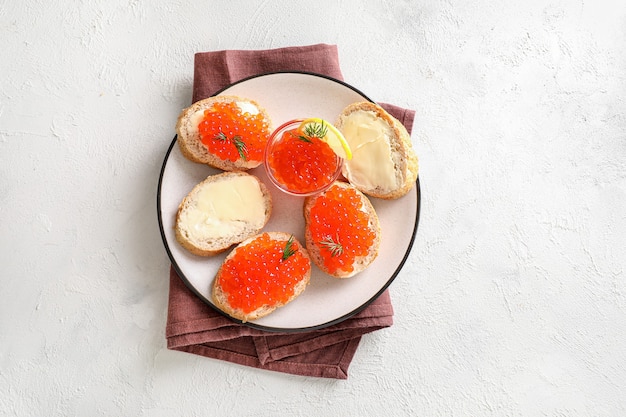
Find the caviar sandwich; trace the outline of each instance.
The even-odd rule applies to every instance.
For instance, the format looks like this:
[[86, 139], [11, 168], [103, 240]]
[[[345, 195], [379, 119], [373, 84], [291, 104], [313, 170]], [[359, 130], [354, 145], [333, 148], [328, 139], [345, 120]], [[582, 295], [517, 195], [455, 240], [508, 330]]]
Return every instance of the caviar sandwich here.
[[257, 167], [262, 163], [264, 150], [272, 129], [270, 116], [255, 100], [234, 96], [216, 96], [198, 101], [182, 111], [179, 116], [176, 127], [178, 143], [182, 154], [188, 159], [194, 162], [206, 164], [227, 171], [241, 171]]
[[304, 207], [306, 247], [313, 262], [326, 273], [337, 278], [348, 278], [366, 269], [378, 255], [381, 234], [379, 221], [374, 208], [366, 196], [349, 183], [336, 181], [330, 188], [323, 192], [305, 199]]
[[280, 232], [267, 232], [252, 237], [244, 241], [232, 250], [221, 265], [214, 280], [212, 291], [212, 297], [216, 306], [230, 316], [244, 322], [257, 319], [267, 315], [298, 297], [305, 289], [309, 282], [311, 274], [311, 262], [306, 250], [292, 235]]

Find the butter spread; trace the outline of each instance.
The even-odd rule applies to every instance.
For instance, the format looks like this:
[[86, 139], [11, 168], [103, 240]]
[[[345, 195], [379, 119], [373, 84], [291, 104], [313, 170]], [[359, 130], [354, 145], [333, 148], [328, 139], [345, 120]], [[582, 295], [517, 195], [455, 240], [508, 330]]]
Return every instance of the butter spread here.
[[198, 128], [200, 123], [203, 119], [204, 115], [204, 109], [194, 112], [189, 118], [189, 128], [190, 134], [193, 134], [199, 130]]
[[205, 184], [197, 195], [192, 205], [182, 212], [179, 220], [183, 229], [187, 230], [190, 237], [197, 240], [218, 239], [240, 234], [247, 229], [259, 229], [263, 227], [265, 220], [265, 206], [263, 194], [256, 179], [246, 176], [240, 176], [224, 181], [219, 181]]
[[393, 134], [392, 128], [383, 120], [377, 117], [373, 111], [357, 110], [346, 117], [343, 124], [342, 132], [349, 144], [353, 155], [351, 160], [345, 162], [344, 173], [351, 181], [368, 189], [380, 188], [385, 190], [397, 188], [396, 172], [392, 155], [390, 141]]
[[238, 106], [242, 113], [248, 113], [253, 116], [259, 113], [259, 109], [253, 104], [249, 102], [243, 101], [237, 101], [236, 104]]

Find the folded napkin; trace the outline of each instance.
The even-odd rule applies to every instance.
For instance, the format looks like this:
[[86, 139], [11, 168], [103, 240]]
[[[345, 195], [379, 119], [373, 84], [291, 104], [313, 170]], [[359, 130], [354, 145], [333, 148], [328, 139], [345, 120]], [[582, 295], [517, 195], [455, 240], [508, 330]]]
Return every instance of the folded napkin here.
[[[258, 368], [298, 375], [343, 379], [347, 378], [347, 371], [355, 353], [362, 335], [392, 325], [393, 310], [388, 291], [386, 291], [362, 311], [345, 321], [325, 328], [303, 332], [267, 332], [236, 323], [211, 308], [187, 288], [172, 267], [170, 273], [170, 286], [166, 334], [168, 348]], [[247, 77], [263, 73], [282, 71], [303, 71], [322, 74], [342, 80], [336, 45], [319, 44], [303, 47], [294, 47], [255, 51], [234, 50], [200, 53], [195, 55], [194, 69], [193, 102], [210, 96], [227, 85]], [[414, 112], [400, 107], [379, 103], [404, 124], [410, 133], [413, 122]]]

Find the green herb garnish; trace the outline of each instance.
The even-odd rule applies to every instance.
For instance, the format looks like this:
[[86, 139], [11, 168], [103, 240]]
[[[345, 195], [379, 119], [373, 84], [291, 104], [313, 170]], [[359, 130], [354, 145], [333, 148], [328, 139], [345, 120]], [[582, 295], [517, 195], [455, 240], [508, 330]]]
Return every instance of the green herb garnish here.
[[283, 251], [282, 257], [282, 261], [287, 259], [294, 254], [295, 254], [296, 250], [293, 246], [294, 240], [294, 239], [293, 235], [291, 235], [287, 242]]
[[328, 127], [323, 121], [320, 123], [307, 123], [304, 130], [304, 135], [299, 135], [298, 138], [303, 141], [308, 142], [312, 142], [310, 138], [323, 138], [327, 135], [328, 131]]
[[328, 236], [323, 240], [318, 243], [330, 251], [332, 257], [338, 256], [342, 254], [343, 252], [343, 247], [339, 241], [338, 235], [336, 238], [336, 243], [331, 236]]
[[247, 160], [247, 149], [246, 145], [241, 136], [237, 135], [230, 139], [222, 132], [221, 132], [213, 139], [221, 141], [229, 141], [234, 144], [240, 156], [244, 161]]

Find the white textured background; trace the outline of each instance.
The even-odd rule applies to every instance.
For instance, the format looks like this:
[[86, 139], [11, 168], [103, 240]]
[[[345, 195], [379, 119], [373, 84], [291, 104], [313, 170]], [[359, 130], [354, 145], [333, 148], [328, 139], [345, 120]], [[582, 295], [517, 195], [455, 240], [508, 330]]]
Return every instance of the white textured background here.
[[[625, 416], [626, 410], [626, 5], [624, 1], [455, 0], [441, 1], [261, 1], [0, 0], [0, 416], [96, 416], [222, 416], [321, 415], [526, 416]], [[229, 48], [254, 49], [320, 43], [338, 44], [345, 79], [374, 99], [414, 108], [417, 112], [413, 140], [421, 160], [422, 216], [416, 243], [405, 269], [391, 287], [396, 312], [394, 327], [364, 337], [345, 381], [304, 378], [256, 370], [167, 350], [164, 338], [168, 283], [168, 263], [155, 220], [157, 176], [180, 109], [190, 102], [194, 52]]]

